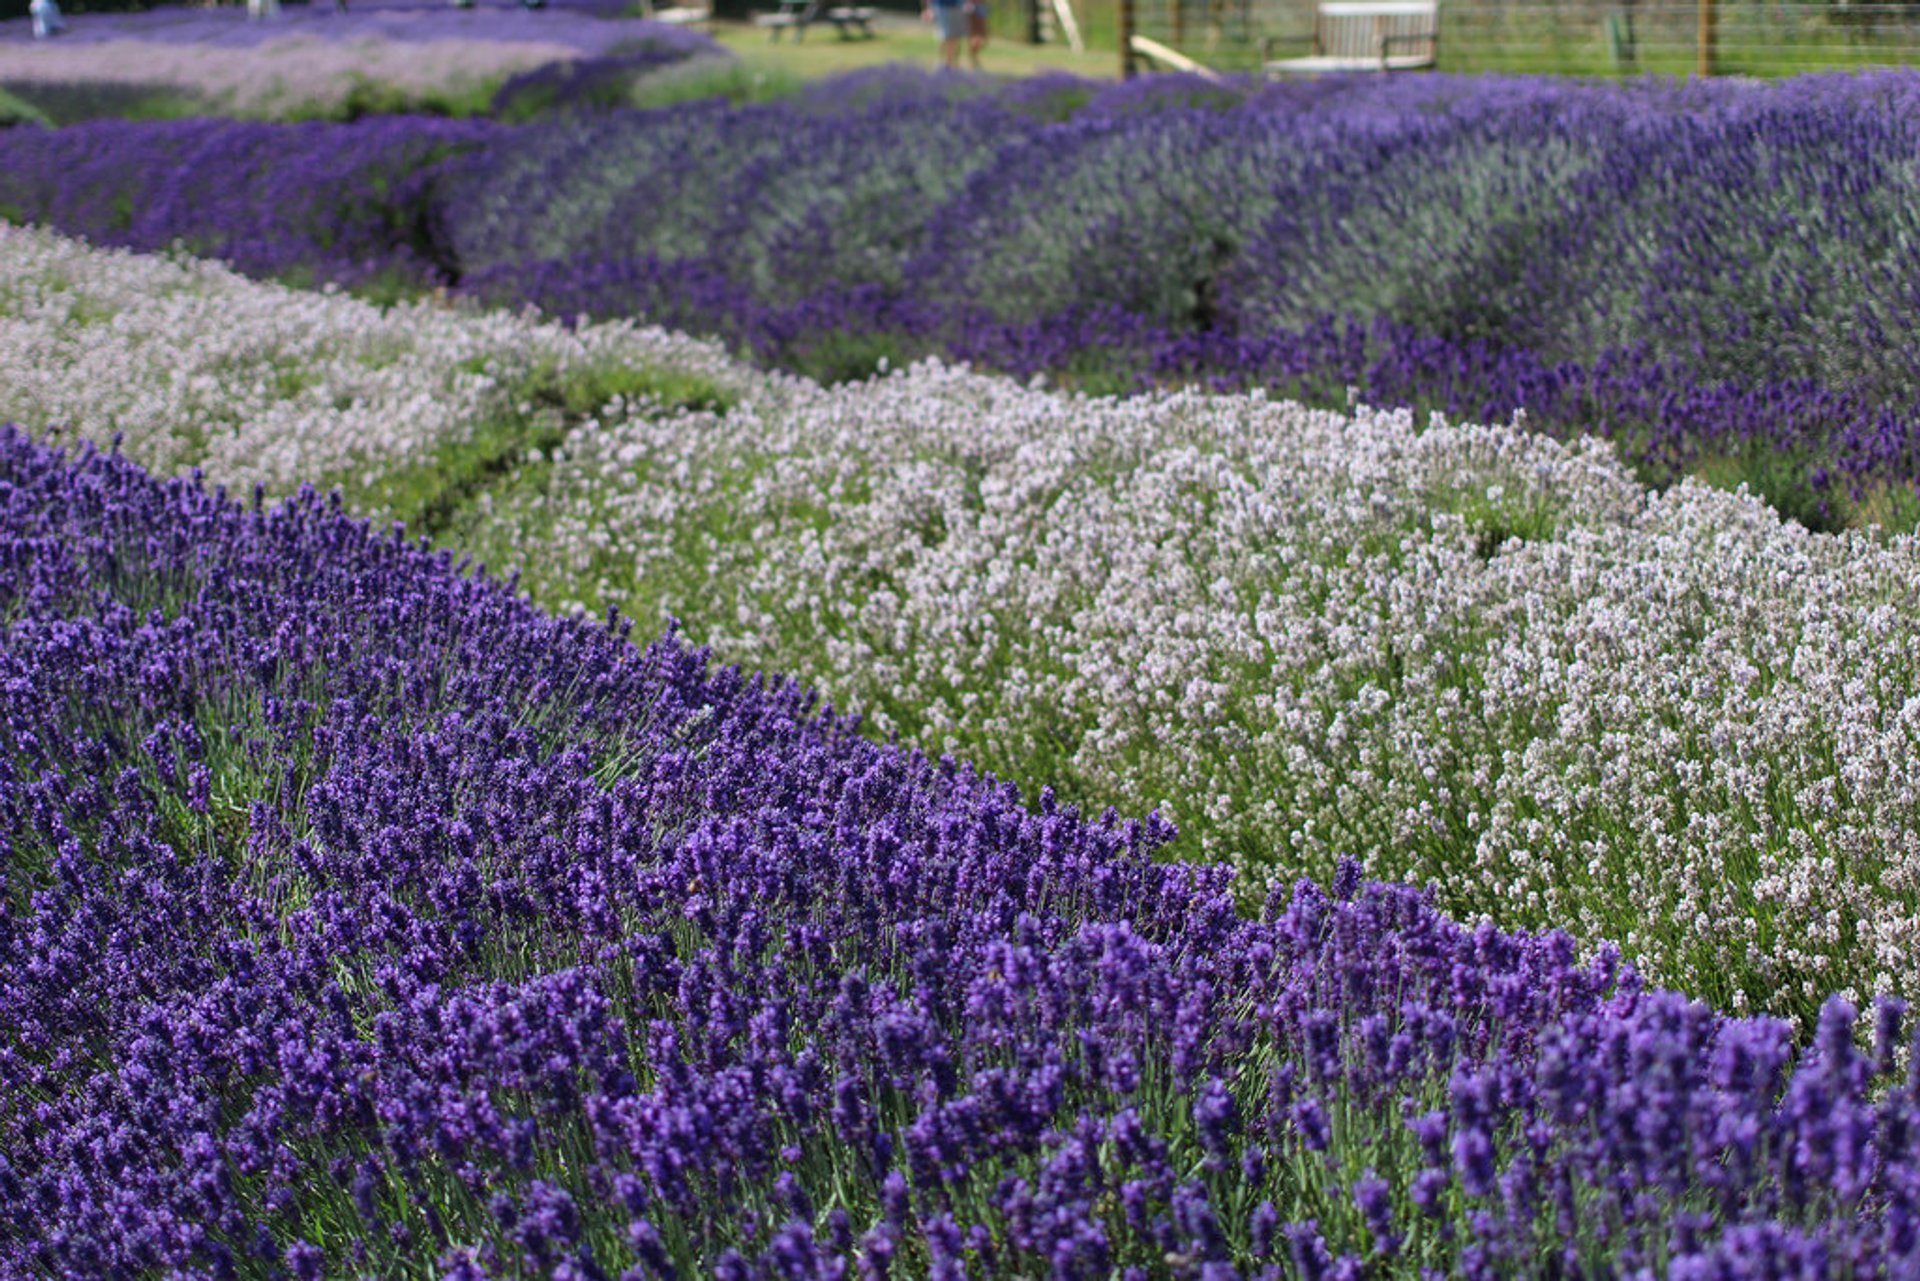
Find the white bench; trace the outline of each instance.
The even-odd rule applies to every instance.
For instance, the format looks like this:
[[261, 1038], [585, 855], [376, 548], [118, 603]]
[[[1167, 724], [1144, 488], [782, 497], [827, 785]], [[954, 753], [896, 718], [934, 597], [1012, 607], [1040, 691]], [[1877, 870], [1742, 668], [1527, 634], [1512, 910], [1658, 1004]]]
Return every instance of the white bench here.
[[710, 31], [712, 27], [713, 17], [711, 5], [676, 5], [654, 9], [649, 16], [655, 21], [681, 27], [703, 27]]
[[[1272, 75], [1316, 75], [1341, 72], [1414, 70], [1435, 66], [1439, 36], [1438, 0], [1327, 0], [1319, 5], [1312, 37], [1270, 38], [1263, 42], [1264, 69]], [[1276, 44], [1311, 42], [1310, 55], [1274, 60], [1271, 55]]]

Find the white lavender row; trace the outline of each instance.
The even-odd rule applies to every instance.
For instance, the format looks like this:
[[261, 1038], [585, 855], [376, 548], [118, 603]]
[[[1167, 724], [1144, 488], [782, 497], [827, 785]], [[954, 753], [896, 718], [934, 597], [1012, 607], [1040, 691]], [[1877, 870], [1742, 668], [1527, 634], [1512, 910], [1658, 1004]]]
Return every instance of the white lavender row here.
[[736, 388], [766, 382], [740, 371], [714, 346], [660, 330], [613, 324], [577, 330], [499, 312], [457, 312], [427, 301], [382, 310], [336, 292], [312, 292], [249, 281], [213, 263], [102, 250], [46, 233], [0, 225], [0, 348], [16, 355], [0, 388], [0, 417], [104, 441], [119, 434], [129, 455], [162, 472], [198, 468], [237, 491], [259, 485], [280, 494], [303, 483], [338, 484], [369, 514], [391, 514], [407, 495], [394, 492], [397, 477], [431, 466], [502, 418], [525, 418], [533, 395], [562, 393], [572, 380], [645, 390], [649, 371], [663, 370]]
[[1393, 879], [1437, 880], [1449, 910], [1619, 940], [1639, 965], [1724, 1007], [1809, 1014], [1828, 991], [1914, 990], [1920, 972], [1920, 708], [1920, 549], [1912, 538], [1811, 535], [1753, 500], [1692, 485], [1649, 495], [1596, 443], [1567, 448], [1518, 430], [1413, 424], [1404, 414], [1323, 414], [1253, 399], [1186, 396], [1083, 402], [933, 367], [793, 403], [777, 418], [744, 411], [691, 423], [638, 420], [574, 437], [537, 486], [510, 491], [476, 514], [464, 533], [479, 555], [523, 564], [546, 597], [672, 611], [739, 660], [803, 671], [880, 730], [1067, 788], [1077, 798], [1171, 812], [1190, 832], [1188, 851], [1233, 862], [1254, 880], [1324, 872], [1345, 852]]

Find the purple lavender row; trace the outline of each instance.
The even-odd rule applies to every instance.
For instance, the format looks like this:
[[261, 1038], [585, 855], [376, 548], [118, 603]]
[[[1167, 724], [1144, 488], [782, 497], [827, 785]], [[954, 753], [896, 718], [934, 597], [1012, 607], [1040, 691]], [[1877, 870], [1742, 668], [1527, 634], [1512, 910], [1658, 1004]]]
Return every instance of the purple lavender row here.
[[0, 209], [102, 243], [162, 253], [178, 243], [203, 256], [218, 258], [252, 276], [356, 286], [384, 279], [419, 288], [448, 277], [434, 234], [438, 162], [493, 135], [491, 125], [480, 122], [393, 117], [342, 125], [315, 122], [283, 125], [211, 119], [137, 123], [101, 122], [55, 130], [11, 131], [0, 143]]
[[1188, 384], [1226, 393], [1260, 387], [1309, 403], [1342, 404], [1353, 387], [1362, 403], [1415, 406], [1459, 422], [1499, 422], [1525, 407], [1530, 425], [1566, 438], [1585, 433], [1613, 440], [1624, 456], [1654, 480], [1678, 477], [1723, 454], [1771, 456], [1793, 474], [1792, 489], [1764, 495], [1809, 524], [1832, 517], [1834, 498], [1860, 499], [1882, 484], [1908, 492], [1920, 484], [1920, 407], [1833, 387], [1814, 377], [1700, 379], [1683, 359], [1636, 342], [1590, 363], [1548, 360], [1527, 349], [1433, 335], [1401, 322], [1331, 318], [1267, 334], [1175, 333], [1121, 308], [1074, 309], [1034, 321], [1004, 321], [973, 307], [949, 309], [889, 296], [875, 287], [823, 293], [788, 307], [768, 307], [714, 265], [648, 258], [503, 265], [468, 278], [467, 291], [498, 303], [532, 301], [550, 314], [607, 317], [639, 314], [676, 329], [720, 336], [771, 364], [845, 375], [882, 353], [898, 364], [928, 349], [1021, 378], [1097, 367], [1115, 371], [1110, 385], [1125, 392]]
[[651, 24], [647, 39], [597, 57], [550, 63], [505, 79], [490, 101], [489, 112], [495, 119], [511, 122], [557, 113], [612, 110], [629, 104], [629, 92], [639, 76], [694, 59], [717, 60], [730, 58], [723, 48], [704, 34], [662, 24]]
[[1413, 889], [1364, 881], [1356, 864], [1249, 919], [1235, 913], [1227, 869], [1156, 863], [1164, 822], [1091, 821], [954, 763], [867, 742], [789, 683], [719, 670], [671, 635], [639, 649], [616, 627], [547, 617], [465, 565], [349, 519], [310, 492], [262, 510], [91, 452], [70, 460], [6, 428], [0, 453], [0, 1277], [819, 1277], [1896, 1276], [1920, 1267], [1920, 1086], [1898, 1003], [1880, 1003], [1870, 1033], [1836, 1000], [1804, 1047], [1775, 1019], [1730, 1019], [1622, 973], [1609, 950], [1583, 962], [1569, 939], [1457, 926]]

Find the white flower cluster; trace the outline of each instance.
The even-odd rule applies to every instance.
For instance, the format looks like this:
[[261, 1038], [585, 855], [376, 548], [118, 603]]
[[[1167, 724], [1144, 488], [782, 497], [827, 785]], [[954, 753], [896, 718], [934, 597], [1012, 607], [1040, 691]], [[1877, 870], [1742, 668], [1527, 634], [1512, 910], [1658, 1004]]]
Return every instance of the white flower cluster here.
[[1185, 853], [1231, 859], [1255, 883], [1328, 872], [1335, 853], [1357, 853], [1375, 876], [1433, 883], [1455, 914], [1615, 940], [1651, 975], [1732, 1008], [1806, 1016], [1826, 992], [1920, 991], [1920, 542], [1877, 532], [1814, 536], [1752, 499], [1688, 483], [1658, 495], [1640, 488], [1599, 442], [1565, 445], [1512, 427], [1417, 425], [1404, 413], [1327, 413], [1253, 396], [1163, 395], [1121, 401], [1078, 398], [931, 364], [833, 390], [730, 366], [712, 347], [619, 327], [568, 333], [523, 319], [368, 306], [249, 284], [214, 270], [101, 254], [14, 231], [0, 239], [0, 342], [39, 355], [0, 392], [0, 415], [128, 434], [134, 456], [166, 468], [203, 460], [217, 478], [274, 485], [414, 455], [471, 415], [485, 379], [459, 370], [537, 359], [536, 352], [613, 350], [713, 379], [739, 399], [725, 414], [613, 403], [460, 514], [460, 542], [489, 564], [524, 566], [528, 586], [547, 603], [678, 615], [727, 660], [794, 672], [875, 727], [1092, 805], [1165, 809], [1185, 826]]
[[1258, 398], [1184, 394], [1122, 401], [1079, 399], [934, 366], [719, 416], [631, 421], [575, 435], [543, 480], [476, 513], [471, 539], [493, 564], [524, 563], [544, 597], [676, 613], [731, 661], [795, 671], [882, 731], [1134, 814], [1158, 804], [1188, 828], [1186, 852], [1233, 861], [1254, 885], [1327, 872], [1340, 852], [1361, 855], [1375, 876], [1435, 883], [1453, 913], [1619, 941], [1643, 971], [1730, 1008], [1808, 1016], [1828, 992], [1920, 991], [1920, 548], [1912, 537], [1812, 535], [1754, 499], [1694, 485], [1646, 493], [1598, 442], [1569, 446], [1513, 428], [1415, 424], [1406, 413], [1331, 414]]
[[0, 418], [61, 435], [80, 434], [104, 443], [118, 432], [129, 456], [158, 471], [203, 468], [211, 480], [242, 491], [258, 483], [279, 494], [306, 482], [341, 486], [363, 498], [378, 492], [380, 478], [397, 468], [427, 466], [497, 413], [533, 373], [612, 363], [693, 371], [720, 381], [748, 378], [715, 346], [661, 330], [611, 324], [572, 331], [528, 316], [457, 311], [427, 301], [383, 310], [336, 292], [310, 292], [251, 281], [212, 263], [91, 248], [79, 241], [0, 224], [0, 351], [7, 353], [0, 385]]

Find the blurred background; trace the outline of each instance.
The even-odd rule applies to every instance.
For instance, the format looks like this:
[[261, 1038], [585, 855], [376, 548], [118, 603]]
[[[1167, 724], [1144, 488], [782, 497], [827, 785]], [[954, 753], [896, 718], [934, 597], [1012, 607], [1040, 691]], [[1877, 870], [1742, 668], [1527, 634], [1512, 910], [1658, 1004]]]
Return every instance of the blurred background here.
[[[1604, 76], [1723, 74], [1774, 77], [1812, 70], [1920, 64], [1920, 0], [1868, 3], [1834, 0], [1439, 0], [1436, 68], [1448, 72], [1502, 71]], [[1266, 41], [1288, 42], [1300, 53], [1315, 30], [1317, 0], [993, 0], [993, 62], [986, 69], [1010, 74], [1056, 69], [1091, 75], [1120, 74], [1119, 35], [1124, 21], [1144, 39], [1219, 72], [1250, 71], [1262, 66]], [[828, 74], [874, 63], [930, 57], [931, 34], [919, 21], [918, 0], [872, 0], [874, 39], [842, 39], [823, 23], [798, 40], [785, 31], [777, 39], [754, 19], [777, 8], [780, 0], [713, 0], [701, 27], [754, 61], [787, 67], [803, 75]], [[554, 9], [592, 9], [607, 16], [652, 16], [651, 0], [555, 5]], [[61, 7], [69, 15], [151, 8], [139, 0], [70, 0]], [[25, 17], [28, 0], [0, 0], [0, 20]], [[479, 0], [479, 9], [519, 9], [513, 0]], [[351, 0], [356, 13], [398, 5]], [[333, 7], [288, 1], [287, 12]], [[1146, 57], [1135, 62], [1141, 70], [1170, 65]]]

